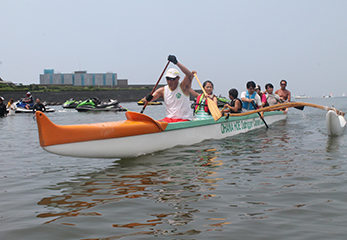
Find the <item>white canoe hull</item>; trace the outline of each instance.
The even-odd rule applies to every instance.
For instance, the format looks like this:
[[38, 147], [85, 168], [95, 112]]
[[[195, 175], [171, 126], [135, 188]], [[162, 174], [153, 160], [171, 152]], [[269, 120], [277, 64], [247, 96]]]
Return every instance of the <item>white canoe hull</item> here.
[[343, 134], [345, 130], [346, 126], [346, 122], [345, 118], [341, 115], [336, 114], [336, 112], [332, 110], [329, 110], [326, 115], [326, 126], [328, 135], [333, 136], [339, 136]]
[[[258, 128], [265, 127], [264, 124], [257, 114], [253, 114], [241, 117], [231, 117], [227, 120], [223, 118], [212, 124], [201, 126], [178, 129], [148, 134], [108, 139], [69, 143], [47, 146], [42, 147], [47, 151], [56, 154], [77, 157], [100, 158], [125, 158], [134, 157], [174, 147], [180, 145], [191, 145], [209, 139], [221, 139], [250, 131]], [[277, 121], [285, 119], [288, 116], [281, 111], [265, 113], [265, 121], [269, 125]]]

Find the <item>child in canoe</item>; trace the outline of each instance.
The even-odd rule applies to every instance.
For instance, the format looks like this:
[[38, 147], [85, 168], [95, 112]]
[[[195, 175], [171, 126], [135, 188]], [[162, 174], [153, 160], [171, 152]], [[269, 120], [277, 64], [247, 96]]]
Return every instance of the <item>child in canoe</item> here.
[[225, 104], [223, 110], [224, 108], [223, 113], [241, 113], [242, 111], [242, 102], [238, 97], [238, 93], [237, 89], [233, 88], [229, 90], [229, 97], [231, 101], [230, 104]]

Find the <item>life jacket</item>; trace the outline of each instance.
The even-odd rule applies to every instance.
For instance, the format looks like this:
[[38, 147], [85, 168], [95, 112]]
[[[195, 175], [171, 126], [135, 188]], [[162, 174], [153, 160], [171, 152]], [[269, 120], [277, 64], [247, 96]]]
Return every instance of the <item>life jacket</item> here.
[[232, 113], [241, 113], [242, 111], [242, 102], [239, 98], [235, 98], [235, 99], [231, 101], [229, 105], [232, 107], [235, 107], [235, 104], [237, 100], [239, 100], [241, 104], [240, 109], [239, 109], [235, 112], [234, 111], [230, 109], [231, 114]]
[[[204, 99], [204, 94], [200, 94], [197, 98], [194, 112], [197, 113], [198, 109], [199, 111], [200, 106], [204, 106], [204, 111], [208, 113], [209, 114], [211, 114], [208, 107], [208, 103], [206, 99]], [[215, 96], [216, 95], [212, 95], [212, 100]]]
[[[255, 110], [253, 104], [251, 104], [253, 103], [243, 102], [242, 106], [244, 109], [251, 110]], [[257, 93], [255, 92], [250, 96], [248, 91], [246, 91], [246, 98], [251, 99], [255, 99], [255, 97]]]
[[208, 113], [210, 113], [208, 107], [206, 99], [204, 99], [204, 94], [200, 94], [197, 98], [194, 112], [197, 113], [200, 108], [200, 106], [204, 106], [204, 111]]

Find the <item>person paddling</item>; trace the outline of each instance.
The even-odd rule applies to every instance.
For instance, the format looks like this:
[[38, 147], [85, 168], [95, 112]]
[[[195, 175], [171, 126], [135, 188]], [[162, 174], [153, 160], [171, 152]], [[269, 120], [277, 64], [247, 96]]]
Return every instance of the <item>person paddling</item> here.
[[261, 87], [258, 85], [256, 85], [255, 90], [260, 97], [261, 98], [262, 106], [263, 107], [266, 105], [267, 101], [266, 102], [266, 97], [265, 93], [261, 91]]
[[269, 83], [265, 85], [265, 87], [267, 91], [266, 96], [267, 102], [269, 106], [272, 106], [278, 103], [280, 103], [280, 98], [277, 94], [273, 93], [273, 90], [274, 86], [270, 83]]
[[[290, 91], [286, 89], [287, 83], [287, 81], [283, 79], [280, 82], [280, 86], [281, 88], [275, 91], [275, 94], [279, 95], [281, 104], [282, 103], [286, 103], [291, 101], [291, 93]], [[288, 112], [289, 108], [286, 108], [282, 110], [286, 113]]]
[[287, 83], [287, 81], [283, 79], [280, 82], [280, 86], [281, 88], [275, 91], [275, 94], [279, 95], [281, 100], [281, 102], [290, 102], [291, 100], [291, 93], [290, 91], [286, 89]]
[[192, 89], [190, 89], [190, 93], [196, 98], [195, 108], [194, 110], [195, 114], [201, 113], [201, 111], [203, 111], [208, 114], [210, 115], [211, 114], [208, 107], [207, 101], [207, 97], [213, 100], [213, 101], [217, 106], [217, 98], [213, 93], [214, 86], [212, 82], [210, 80], [206, 80], [203, 84], [203, 87], [207, 95], [206, 97], [204, 93], [199, 94], [199, 93]]
[[253, 102], [258, 108], [262, 107], [262, 103], [259, 95], [255, 92], [255, 88], [256, 86], [254, 82], [255, 81], [248, 81], [246, 85], [247, 91], [242, 92], [241, 95], [241, 99], [243, 103], [242, 108], [243, 106], [243, 110], [246, 111], [255, 110]]
[[180, 84], [180, 75], [179, 71], [175, 68], [171, 68], [166, 72], [165, 77], [167, 82], [166, 86], [159, 88], [151, 95], [150, 94], [146, 97], [141, 100], [144, 101], [154, 101], [160, 97], [164, 98], [164, 102], [166, 109], [166, 117], [160, 121], [171, 122], [189, 121], [193, 119], [193, 113], [190, 106], [190, 92], [191, 86], [195, 71], [192, 72], [177, 60], [177, 58], [173, 55], [169, 55], [168, 60], [177, 66], [185, 75], [183, 80]]
[[241, 113], [242, 111], [242, 102], [238, 97], [238, 93], [237, 89], [233, 88], [229, 90], [229, 97], [231, 101], [230, 104], [226, 104], [225, 103], [223, 112], [226, 113], [230, 112], [231, 113]]

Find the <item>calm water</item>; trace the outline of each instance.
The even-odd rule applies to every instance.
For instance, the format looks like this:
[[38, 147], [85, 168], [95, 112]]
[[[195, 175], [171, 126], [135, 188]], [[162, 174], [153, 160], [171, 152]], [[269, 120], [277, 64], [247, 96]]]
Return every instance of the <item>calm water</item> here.
[[[271, 125], [269, 130], [260, 129], [231, 138], [205, 141], [199, 144], [178, 147], [148, 155], [130, 159], [88, 159], [67, 157], [50, 154], [41, 149], [38, 142], [37, 126], [31, 114], [21, 114], [0, 119], [1, 136], [0, 177], [0, 239], [153, 239], [233, 239], [346, 239], [347, 211], [347, 159], [346, 136], [330, 138], [325, 134], [325, 111], [306, 107], [304, 111], [291, 109], [287, 120]], [[118, 120], [125, 119], [124, 113], [79, 113], [74, 110], [63, 110], [59, 105], [56, 112], [47, 114], [54, 123], [61, 124], [71, 124]], [[347, 98], [309, 99], [305, 101], [334, 107], [347, 112]], [[161, 118], [165, 115], [163, 106], [147, 106], [145, 113], [155, 118]], [[133, 103], [121, 104], [138, 113], [142, 108]]]

